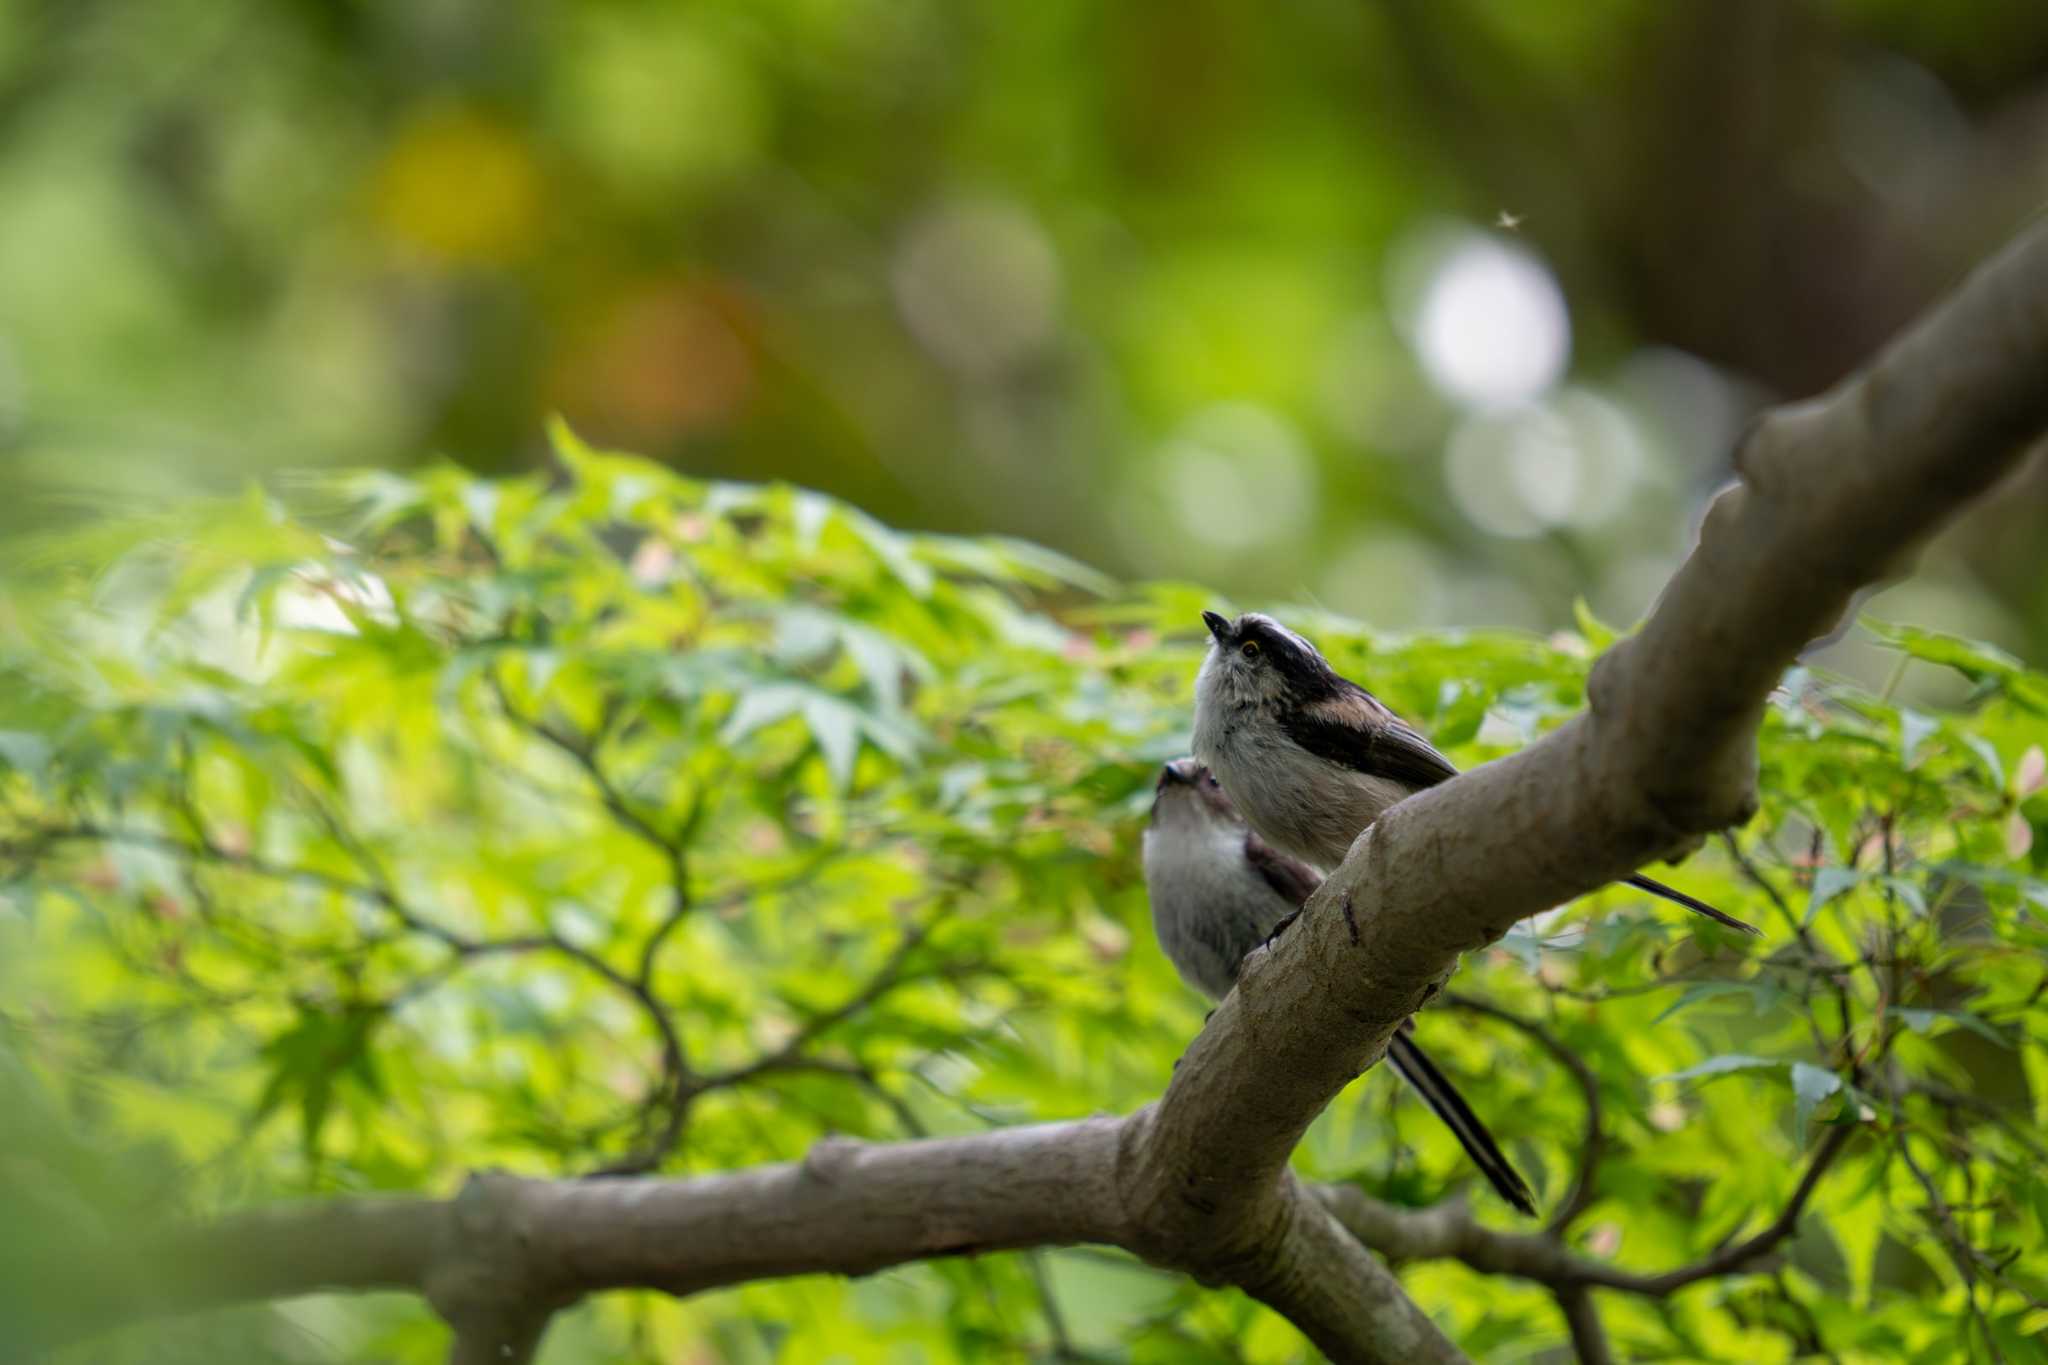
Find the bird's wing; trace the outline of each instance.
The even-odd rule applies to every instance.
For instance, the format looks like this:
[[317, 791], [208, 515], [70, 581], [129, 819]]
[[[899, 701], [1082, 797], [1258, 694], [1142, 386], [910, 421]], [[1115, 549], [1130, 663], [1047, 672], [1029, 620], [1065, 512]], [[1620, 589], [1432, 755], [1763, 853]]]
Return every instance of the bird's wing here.
[[1322, 877], [1306, 864], [1270, 847], [1248, 827], [1245, 834], [1244, 853], [1247, 861], [1291, 907], [1300, 907], [1321, 883]]
[[1457, 774], [1456, 767], [1421, 735], [1362, 688], [1353, 687], [1325, 700], [1312, 703], [1281, 718], [1290, 737], [1306, 750], [1339, 765], [1416, 788], [1435, 785]]

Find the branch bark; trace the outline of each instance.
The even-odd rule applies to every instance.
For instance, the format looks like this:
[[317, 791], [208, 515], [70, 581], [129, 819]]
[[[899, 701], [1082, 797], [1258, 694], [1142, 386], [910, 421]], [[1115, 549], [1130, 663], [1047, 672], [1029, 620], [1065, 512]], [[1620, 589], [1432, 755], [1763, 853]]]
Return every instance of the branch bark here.
[[1658, 1296], [1753, 1262], [1785, 1238], [1851, 1130], [1831, 1129], [1787, 1207], [1765, 1231], [1697, 1265], [1646, 1276], [1584, 1260], [1545, 1235], [1485, 1232], [1457, 1205], [1419, 1212], [1389, 1211], [1354, 1191], [1310, 1191], [1286, 1166], [1302, 1131], [1348, 1082], [1379, 1059], [1396, 1027], [1440, 991], [1460, 955], [1499, 939], [1514, 922], [1694, 846], [1711, 831], [1744, 821], [1754, 808], [1755, 732], [1768, 691], [1804, 645], [1832, 628], [1856, 589], [1896, 571], [1903, 554], [2011, 465], [2048, 418], [2048, 230], [2036, 229], [1983, 269], [1864, 372], [1819, 400], [1774, 411], [1748, 436], [1737, 458], [1743, 482], [1715, 500], [1695, 549], [1642, 629], [1595, 666], [1586, 713], [1522, 753], [1476, 769], [1402, 803], [1361, 836], [1286, 937], [1252, 956], [1156, 1104], [1127, 1117], [881, 1146], [828, 1141], [804, 1161], [685, 1181], [540, 1182], [481, 1175], [455, 1201], [352, 1204], [237, 1219], [149, 1248], [154, 1283], [117, 1301], [102, 1294], [76, 1330], [126, 1316], [327, 1287], [419, 1289], [459, 1328], [458, 1352], [532, 1344], [502, 1339], [586, 1292], [627, 1286], [686, 1294], [750, 1280], [815, 1272], [863, 1274], [912, 1259], [1084, 1242], [1113, 1244], [1211, 1283], [1235, 1283], [1290, 1317], [1336, 1361], [1459, 1361], [1460, 1357], [1364, 1245], [1398, 1256], [1439, 1255], [1564, 1287], [1577, 1331], [1593, 1285]]
[[1379, 1202], [1352, 1186], [1319, 1186], [1314, 1193], [1356, 1239], [1395, 1260], [1456, 1259], [1474, 1270], [1523, 1278], [1563, 1291], [1599, 1287], [1661, 1299], [1701, 1281], [1750, 1268], [1775, 1251], [1792, 1233], [1817, 1187], [1856, 1131], [1852, 1126], [1830, 1128], [1784, 1206], [1764, 1228], [1697, 1261], [1662, 1272], [1636, 1272], [1579, 1255], [1549, 1233], [1502, 1232], [1480, 1224], [1460, 1200], [1416, 1211]]
[[1614, 1357], [1590, 1290], [1578, 1288], [1560, 1292], [1558, 1298], [1580, 1365], [1613, 1365]]
[[458, 1331], [458, 1350], [528, 1322], [597, 1289], [644, 1288], [685, 1295], [736, 1283], [810, 1273], [867, 1274], [912, 1260], [1084, 1242], [1123, 1245], [1131, 1240], [1114, 1183], [1120, 1120], [1106, 1118], [891, 1145], [827, 1140], [800, 1161], [687, 1180], [609, 1178], [551, 1181], [480, 1172], [449, 1200], [373, 1199], [283, 1207], [137, 1241], [113, 1264], [81, 1265], [77, 1280], [47, 1285], [44, 1340], [64, 1340], [126, 1320], [318, 1290], [408, 1289], [424, 1294]]

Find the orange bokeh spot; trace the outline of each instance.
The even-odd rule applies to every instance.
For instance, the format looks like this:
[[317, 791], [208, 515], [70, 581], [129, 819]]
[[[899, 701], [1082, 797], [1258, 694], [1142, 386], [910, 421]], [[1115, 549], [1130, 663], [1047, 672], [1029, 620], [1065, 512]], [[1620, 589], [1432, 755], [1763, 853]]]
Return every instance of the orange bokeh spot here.
[[582, 350], [566, 379], [564, 409], [610, 439], [656, 443], [727, 426], [752, 390], [756, 371], [752, 355], [736, 323], [739, 302], [699, 283], [669, 282], [648, 287], [620, 303], [610, 314], [592, 345]]

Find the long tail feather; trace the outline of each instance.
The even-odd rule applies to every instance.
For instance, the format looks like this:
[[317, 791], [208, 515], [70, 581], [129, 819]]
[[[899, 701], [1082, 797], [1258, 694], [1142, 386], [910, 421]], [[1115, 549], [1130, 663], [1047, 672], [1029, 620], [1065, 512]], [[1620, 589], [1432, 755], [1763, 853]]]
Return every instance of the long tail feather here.
[[1537, 1210], [1530, 1190], [1499, 1147], [1490, 1133], [1451, 1083], [1405, 1031], [1396, 1033], [1388, 1045], [1387, 1058], [1452, 1132], [1499, 1195], [1523, 1214], [1534, 1216]]
[[1642, 875], [1638, 874], [1626, 878], [1627, 884], [1668, 900], [1732, 928], [1754, 935], [1762, 935], [1757, 928], [1689, 895]]

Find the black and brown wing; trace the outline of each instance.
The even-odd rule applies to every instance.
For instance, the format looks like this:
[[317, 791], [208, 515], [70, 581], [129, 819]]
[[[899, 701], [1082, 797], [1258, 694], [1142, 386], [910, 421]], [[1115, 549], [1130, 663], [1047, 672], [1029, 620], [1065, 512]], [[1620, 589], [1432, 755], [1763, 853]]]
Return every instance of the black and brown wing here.
[[1362, 688], [1347, 683], [1337, 694], [1280, 717], [1291, 739], [1304, 749], [1331, 762], [1412, 788], [1430, 787], [1456, 775], [1458, 769], [1425, 738]]
[[1291, 907], [1299, 908], [1321, 883], [1322, 877], [1306, 863], [1271, 848], [1253, 831], [1247, 828], [1245, 834], [1244, 852], [1247, 861], [1277, 894], [1284, 898]]

